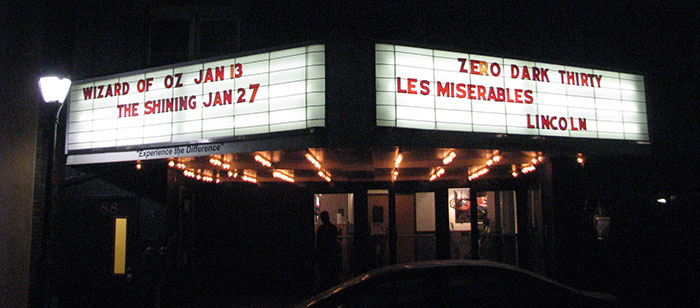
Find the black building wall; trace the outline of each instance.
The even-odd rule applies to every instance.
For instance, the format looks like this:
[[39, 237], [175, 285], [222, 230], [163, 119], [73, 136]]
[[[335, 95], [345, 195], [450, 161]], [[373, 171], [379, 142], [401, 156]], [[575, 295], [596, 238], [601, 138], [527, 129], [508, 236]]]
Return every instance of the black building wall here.
[[0, 33], [3, 43], [0, 47], [0, 64], [3, 80], [0, 84], [0, 155], [0, 240], [0, 307], [25, 307], [29, 304], [31, 244], [38, 238], [31, 232], [35, 205], [33, 199], [35, 191], [42, 187], [34, 188], [35, 166], [44, 166], [43, 161], [35, 162], [37, 138], [37, 121], [41, 103], [41, 99], [37, 83], [41, 65], [37, 60], [41, 54], [41, 27], [39, 21], [39, 14], [34, 10], [37, 4], [34, 0], [4, 6], [0, 11]]

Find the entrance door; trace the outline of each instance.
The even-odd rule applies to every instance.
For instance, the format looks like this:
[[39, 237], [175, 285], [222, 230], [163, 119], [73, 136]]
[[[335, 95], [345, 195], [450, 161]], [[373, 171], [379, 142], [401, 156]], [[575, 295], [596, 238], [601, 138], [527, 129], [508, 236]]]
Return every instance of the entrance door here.
[[518, 247], [518, 225], [516, 191], [488, 191], [484, 193], [486, 206], [486, 213], [483, 225], [480, 222], [479, 247], [479, 254], [481, 259], [495, 261], [515, 265], [519, 265]]
[[342, 268], [339, 277], [342, 281], [351, 277], [349, 262], [349, 256], [354, 230], [354, 219], [353, 194], [316, 194], [314, 198], [315, 218], [315, 231], [321, 224], [320, 213], [326, 210], [329, 214], [331, 223], [335, 225], [338, 229], [338, 239], [342, 248]]
[[[413, 194], [403, 193], [395, 194], [395, 215], [389, 215], [389, 192], [385, 190], [369, 191], [368, 197], [369, 205], [368, 212], [373, 246], [375, 259], [373, 264], [378, 267], [394, 262], [399, 263], [435, 259], [435, 194], [431, 192], [421, 192]], [[395, 236], [392, 242], [390, 224], [395, 226]]]
[[397, 236], [396, 243], [397, 263], [402, 263], [416, 261], [431, 260], [435, 259], [435, 194], [432, 192], [421, 192], [413, 194], [396, 194], [396, 228]]
[[[466, 188], [448, 188], [449, 200], [450, 238], [451, 259], [473, 259], [472, 249], [478, 246], [479, 258], [489, 260], [516, 265], [518, 264], [518, 225], [516, 192], [512, 190], [500, 191], [476, 191], [476, 198], [471, 198], [472, 189]], [[476, 200], [478, 229], [478, 239], [474, 239], [471, 214], [472, 210], [471, 200]], [[475, 240], [479, 242], [473, 244]]]

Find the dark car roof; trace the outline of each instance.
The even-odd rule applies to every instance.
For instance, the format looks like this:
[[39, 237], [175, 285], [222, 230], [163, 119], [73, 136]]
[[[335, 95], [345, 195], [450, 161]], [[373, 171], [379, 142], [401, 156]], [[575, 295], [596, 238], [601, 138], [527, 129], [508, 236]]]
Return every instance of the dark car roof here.
[[320, 293], [299, 305], [298, 307], [305, 307], [315, 303], [352, 286], [373, 278], [390, 274], [423, 269], [440, 268], [475, 268], [491, 268], [522, 273], [576, 293], [605, 301], [616, 301], [614, 296], [604, 293], [588, 291], [573, 288], [551, 279], [533, 272], [517, 267], [510, 265], [496, 262], [481, 260], [434, 260], [430, 261], [414, 262], [387, 266], [369, 271]]

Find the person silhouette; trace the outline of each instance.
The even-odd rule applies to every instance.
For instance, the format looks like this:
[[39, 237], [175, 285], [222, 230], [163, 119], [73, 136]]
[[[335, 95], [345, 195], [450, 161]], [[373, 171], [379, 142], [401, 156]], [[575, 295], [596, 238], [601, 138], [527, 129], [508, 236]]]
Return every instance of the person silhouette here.
[[324, 211], [319, 214], [322, 222], [316, 233], [316, 258], [319, 274], [319, 287], [321, 291], [329, 288], [338, 283], [337, 277], [340, 267], [340, 258], [339, 254], [343, 250], [337, 239], [338, 231], [337, 227], [330, 222], [330, 217], [328, 211]]

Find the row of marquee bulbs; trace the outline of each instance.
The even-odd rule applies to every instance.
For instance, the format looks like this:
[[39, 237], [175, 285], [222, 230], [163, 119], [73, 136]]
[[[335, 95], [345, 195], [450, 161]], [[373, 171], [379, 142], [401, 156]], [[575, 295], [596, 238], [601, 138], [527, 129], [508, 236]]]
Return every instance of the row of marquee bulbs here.
[[[216, 182], [217, 184], [221, 182], [218, 172], [212, 177], [213, 171], [197, 169], [197, 173], [192, 169], [188, 169], [184, 163], [175, 161], [171, 159], [168, 164], [171, 167], [181, 169], [186, 177], [192, 178], [206, 182]], [[536, 170], [536, 166], [545, 159], [541, 154], [532, 158], [530, 162], [520, 168], [520, 172], [515, 164], [512, 165], [512, 177], [518, 177], [520, 173], [527, 174]], [[489, 167], [500, 161], [502, 157], [497, 152], [486, 162], [485, 166], [478, 168], [467, 177], [470, 182], [486, 174], [490, 171]], [[317, 175], [328, 182], [332, 181], [331, 175], [324, 169], [319, 161], [308, 151], [305, 155], [308, 161], [318, 169]], [[238, 172], [230, 170], [230, 164], [215, 157], [211, 157], [209, 161], [211, 165], [227, 170], [227, 176], [233, 178], [238, 178]], [[274, 169], [273, 173], [273, 177], [292, 183], [294, 183], [293, 171], [278, 169]], [[399, 152], [395, 157], [394, 168], [391, 173], [391, 181], [393, 182], [397, 180], [399, 174], [398, 170], [403, 159], [403, 155]], [[441, 167], [434, 167], [430, 175], [429, 181], [433, 181], [447, 172]], [[258, 183], [253, 171], [246, 171], [240, 178], [247, 182]], [[272, 168], [271, 162], [260, 154], [256, 154], [254, 159], [263, 166]], [[455, 151], [451, 151], [442, 159], [443, 165], [449, 165], [456, 157]], [[585, 160], [580, 152], [575, 160], [582, 166], [584, 166]], [[142, 167], [141, 161], [137, 161], [136, 168], [140, 170]]]
[[[531, 173], [537, 169], [536, 165], [542, 162], [544, 158], [540, 155], [531, 159], [530, 163], [526, 164], [527, 165], [522, 166], [519, 173], [516, 165], [512, 165], [512, 176], [517, 178], [520, 173], [525, 174]], [[576, 159], [577, 163], [583, 167], [585, 163], [585, 160], [582, 153], [578, 153]]]
[[[398, 179], [400, 165], [403, 160], [403, 155], [399, 150], [395, 156], [394, 167], [391, 172], [391, 181], [394, 182]], [[437, 167], [432, 170], [429, 180], [433, 181], [444, 174], [445, 170], [441, 167]], [[442, 160], [443, 165], [447, 165], [451, 163], [455, 159], [457, 155], [454, 151], [449, 151]]]
[[[493, 156], [491, 156], [483, 166], [470, 173], [468, 177], [469, 182], [475, 180], [489, 172], [492, 165], [499, 162], [503, 158], [496, 150]], [[516, 165], [512, 165], [512, 177], [518, 177], [520, 173], [527, 174], [536, 170], [536, 165], [542, 162], [545, 158], [541, 155], [532, 158], [530, 162], [521, 168], [519, 174]], [[398, 170], [403, 159], [403, 155], [399, 151], [395, 158], [394, 168], [391, 173], [392, 179], [391, 177], [392, 183], [398, 179], [399, 172]], [[432, 169], [429, 179], [429, 181], [433, 181], [446, 173], [445, 169], [441, 167], [436, 167]], [[449, 165], [457, 156], [454, 151], [449, 151], [447, 155], [442, 159], [443, 165]], [[579, 153], [576, 161], [583, 166], [584, 162], [583, 156]]]
[[[218, 171], [187, 168], [186, 164], [182, 162], [175, 162], [172, 158], [168, 163], [169, 167], [182, 170], [184, 176], [190, 178], [209, 183], [214, 182], [218, 184], [222, 182], [220, 174]], [[235, 170], [230, 170], [230, 164], [222, 162], [216, 158], [211, 158], [209, 162], [215, 166], [220, 166], [227, 171], [227, 176], [233, 178], [238, 178], [238, 172]], [[258, 181], [254, 177], [244, 174], [241, 178], [242, 180], [254, 183]]]
[[[502, 157], [496, 150], [493, 156], [491, 156], [487, 162], [485, 167], [480, 168], [469, 175], [469, 179], [470, 181], [479, 177], [484, 174], [488, 173], [489, 170], [488, 167], [500, 161]], [[395, 158], [394, 167], [391, 173], [391, 181], [394, 182], [398, 179], [400, 165], [403, 160], [403, 155], [399, 150]], [[429, 181], [433, 181], [445, 174], [446, 172], [444, 168], [439, 166], [433, 168], [429, 177]], [[453, 162], [457, 155], [454, 151], [450, 151], [442, 158], [442, 164], [446, 166]]]
[[536, 170], [536, 166], [544, 160], [543, 156], [539, 155], [537, 157], [533, 157], [528, 164], [525, 165], [521, 167], [520, 171], [519, 173], [516, 165], [512, 165], [512, 173], [511, 173], [514, 178], [518, 177], [520, 173], [525, 174], [531, 173], [532, 172]]
[[493, 156], [488, 159], [484, 166], [478, 168], [474, 171], [469, 174], [468, 179], [470, 181], [472, 181], [490, 172], [490, 167], [497, 163], [501, 161], [502, 157], [498, 152], [499, 151], [495, 151]]
[[[220, 183], [219, 173], [212, 170], [192, 169], [188, 169], [185, 163], [181, 162], [175, 162], [172, 158], [168, 164], [171, 167], [183, 170], [183, 175], [187, 177], [206, 182], [213, 182]], [[273, 168], [271, 161], [260, 154], [255, 154], [254, 160], [265, 167], [273, 169], [273, 177], [287, 182], [294, 183], [295, 181], [293, 174], [293, 170], [286, 170]], [[331, 174], [323, 168], [319, 161], [308, 151], [305, 156], [313, 166], [317, 168], [317, 175], [328, 182], [332, 181]], [[225, 162], [216, 157], [211, 157], [208, 162], [214, 166], [227, 170], [227, 176], [231, 178], [238, 178], [239, 175], [237, 170], [230, 170], [231, 166], [228, 162]], [[253, 183], [257, 183], [256, 172], [253, 170], [244, 170], [244, 174], [240, 178], [244, 181]], [[136, 168], [141, 170], [141, 162], [138, 160]]]

